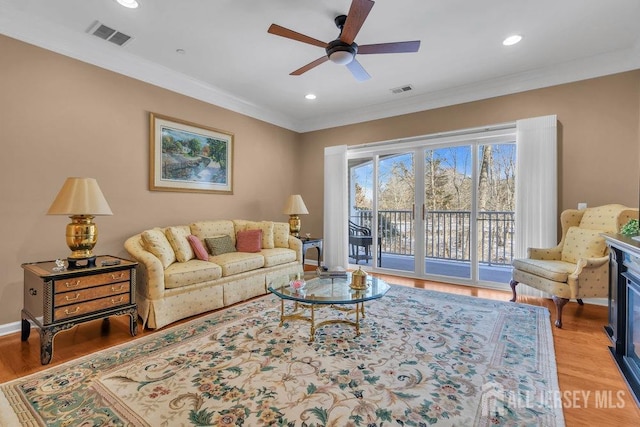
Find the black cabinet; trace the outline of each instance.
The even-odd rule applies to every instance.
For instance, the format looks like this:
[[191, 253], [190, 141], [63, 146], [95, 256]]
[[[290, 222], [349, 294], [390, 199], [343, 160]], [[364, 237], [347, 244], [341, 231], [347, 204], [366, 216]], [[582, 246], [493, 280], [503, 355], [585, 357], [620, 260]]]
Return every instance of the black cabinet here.
[[612, 341], [613, 347], [616, 353], [621, 353], [623, 350], [624, 342], [623, 337], [625, 333], [625, 316], [618, 313], [626, 313], [626, 298], [620, 298], [619, 296], [625, 293], [626, 286], [625, 281], [622, 275], [626, 270], [624, 263], [624, 252], [615, 246], [610, 245], [610, 273], [609, 288], [608, 311], [608, 323], [605, 327], [606, 332]]
[[608, 324], [604, 327], [612, 343], [610, 350], [612, 355], [621, 373], [635, 398], [636, 402], [640, 407], [640, 241], [622, 235], [606, 233], [604, 237], [610, 250], [610, 278], [608, 303], [609, 307]]

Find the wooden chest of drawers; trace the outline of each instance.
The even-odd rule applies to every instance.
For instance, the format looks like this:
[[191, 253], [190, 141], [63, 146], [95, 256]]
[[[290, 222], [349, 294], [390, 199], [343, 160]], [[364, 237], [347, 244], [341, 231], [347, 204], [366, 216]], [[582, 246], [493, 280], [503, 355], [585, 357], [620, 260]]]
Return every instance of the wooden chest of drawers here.
[[52, 358], [54, 336], [59, 332], [70, 328], [80, 323], [101, 318], [107, 321], [109, 316], [126, 314], [130, 316], [130, 329], [133, 336], [137, 335], [137, 307], [135, 301], [135, 262], [112, 256], [99, 256], [96, 260], [96, 267], [80, 268], [57, 271], [55, 261], [22, 264], [24, 275], [24, 307], [22, 311], [22, 341], [29, 339], [31, 324], [39, 328], [41, 341], [41, 364], [48, 364]]

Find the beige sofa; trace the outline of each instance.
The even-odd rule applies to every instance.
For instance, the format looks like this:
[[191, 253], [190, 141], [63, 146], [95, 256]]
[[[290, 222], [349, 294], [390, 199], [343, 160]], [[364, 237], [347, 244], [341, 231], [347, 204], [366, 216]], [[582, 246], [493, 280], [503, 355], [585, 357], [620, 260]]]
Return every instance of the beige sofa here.
[[[139, 262], [136, 289], [138, 309], [144, 326], [155, 329], [187, 317], [199, 314], [267, 293], [267, 287], [273, 278], [296, 274], [302, 271], [302, 242], [289, 234], [289, 223], [265, 221], [258, 222], [242, 220], [215, 220], [196, 222], [191, 224], [146, 230], [127, 239], [124, 247], [132, 257]], [[249, 230], [261, 230], [261, 241], [257, 252], [240, 252], [235, 249], [238, 233]], [[221, 240], [231, 241], [231, 252], [222, 253], [214, 244], [213, 254], [201, 252], [207, 243]], [[188, 242], [196, 238], [201, 243]]]

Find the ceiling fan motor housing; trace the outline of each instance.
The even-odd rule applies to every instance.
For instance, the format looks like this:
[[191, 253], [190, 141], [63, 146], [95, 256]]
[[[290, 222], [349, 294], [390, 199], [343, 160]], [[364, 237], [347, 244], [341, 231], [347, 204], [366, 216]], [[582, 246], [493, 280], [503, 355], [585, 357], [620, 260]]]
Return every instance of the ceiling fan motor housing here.
[[339, 38], [328, 43], [325, 49], [328, 57], [332, 62], [343, 65], [350, 63], [354, 59], [356, 54], [357, 54], [358, 46], [355, 42], [351, 44], [344, 43]]

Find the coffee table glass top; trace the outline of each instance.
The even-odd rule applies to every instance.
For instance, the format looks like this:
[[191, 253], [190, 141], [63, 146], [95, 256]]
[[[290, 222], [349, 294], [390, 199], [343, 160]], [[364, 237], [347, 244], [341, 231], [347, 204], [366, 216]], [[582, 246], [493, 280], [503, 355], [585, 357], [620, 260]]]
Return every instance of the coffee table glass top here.
[[314, 273], [310, 274], [305, 274], [304, 279], [306, 283], [303, 289], [299, 290], [292, 289], [289, 284], [290, 276], [283, 276], [272, 281], [269, 285], [268, 289], [282, 299], [286, 299], [305, 303], [316, 304], [349, 304], [358, 303], [383, 297], [389, 290], [390, 286], [381, 279], [367, 275], [366, 280], [369, 285], [365, 290], [355, 290], [350, 287], [351, 279], [351, 273], [347, 273], [347, 277], [319, 277]]

